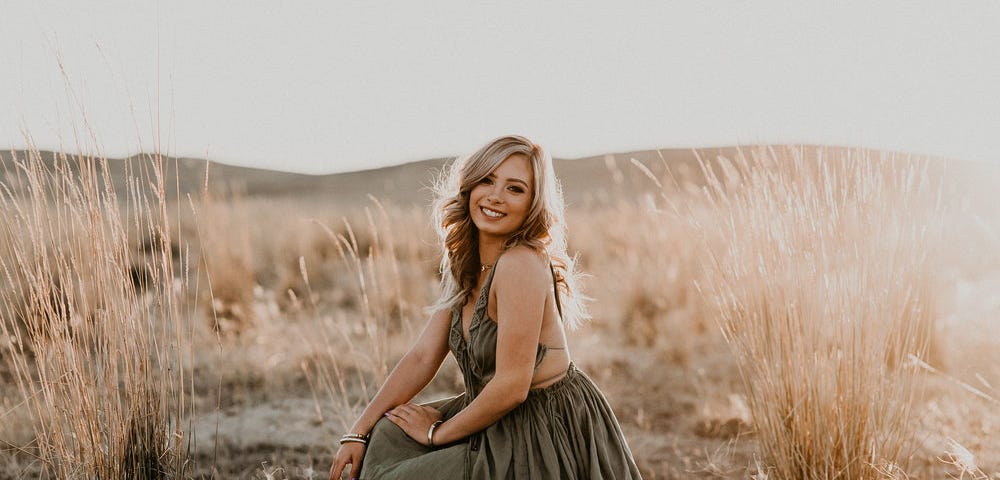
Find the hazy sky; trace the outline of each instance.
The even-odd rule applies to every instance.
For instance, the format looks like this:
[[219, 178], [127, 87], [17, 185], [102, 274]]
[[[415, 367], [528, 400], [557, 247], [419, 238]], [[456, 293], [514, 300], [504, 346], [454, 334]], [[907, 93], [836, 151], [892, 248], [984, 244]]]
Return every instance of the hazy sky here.
[[[798, 142], [862, 145], [979, 160], [1000, 160], [1000, 1], [645, 1], [641, 2], [303, 1], [97, 1], [0, 0], [0, 148], [25, 146], [25, 130], [42, 149], [95, 150], [112, 157], [157, 148], [176, 155], [206, 157], [227, 163], [313, 173], [343, 171], [463, 153], [502, 133], [521, 133], [546, 146], [557, 157], [574, 157], [627, 150], [763, 142]], [[76, 141], [90, 128], [99, 141]]]

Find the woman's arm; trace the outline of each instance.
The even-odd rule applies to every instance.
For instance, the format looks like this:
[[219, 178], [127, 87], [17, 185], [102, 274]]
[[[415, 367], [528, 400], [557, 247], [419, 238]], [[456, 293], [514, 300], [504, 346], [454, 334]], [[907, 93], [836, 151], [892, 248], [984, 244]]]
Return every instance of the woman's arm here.
[[439, 369], [448, 352], [448, 333], [450, 326], [450, 311], [440, 310], [433, 314], [416, 342], [397, 364], [377, 393], [351, 428], [351, 433], [368, 433], [385, 412], [410, 400], [431, 381]]
[[526, 399], [533, 376], [539, 339], [547, 295], [550, 290], [551, 275], [545, 260], [540, 254], [527, 247], [516, 247], [504, 253], [502, 261], [497, 263], [493, 286], [496, 297], [498, 332], [496, 352], [496, 371], [494, 376], [475, 399], [467, 407], [435, 429], [434, 434], [434, 444], [441, 445], [458, 440], [481, 430], [495, 422]]

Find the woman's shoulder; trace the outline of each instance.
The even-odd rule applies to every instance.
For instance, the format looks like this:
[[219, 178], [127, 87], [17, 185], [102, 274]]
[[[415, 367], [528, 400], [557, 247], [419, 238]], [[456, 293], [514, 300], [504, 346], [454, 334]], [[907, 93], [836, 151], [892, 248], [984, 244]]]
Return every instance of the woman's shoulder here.
[[545, 253], [529, 246], [523, 245], [517, 245], [507, 250], [503, 253], [495, 266], [496, 270], [495, 275], [500, 278], [514, 278], [520, 281], [529, 281], [535, 279], [547, 279], [550, 274], [548, 257]]

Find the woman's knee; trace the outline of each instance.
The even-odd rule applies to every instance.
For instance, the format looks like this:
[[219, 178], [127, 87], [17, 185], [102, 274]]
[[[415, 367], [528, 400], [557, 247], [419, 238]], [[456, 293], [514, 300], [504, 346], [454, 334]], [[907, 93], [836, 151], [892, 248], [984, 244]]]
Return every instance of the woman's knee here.
[[379, 438], [383, 437], [388, 434], [390, 435], [402, 430], [395, 424], [386, 417], [382, 417], [377, 421], [370, 434], [370, 441]]

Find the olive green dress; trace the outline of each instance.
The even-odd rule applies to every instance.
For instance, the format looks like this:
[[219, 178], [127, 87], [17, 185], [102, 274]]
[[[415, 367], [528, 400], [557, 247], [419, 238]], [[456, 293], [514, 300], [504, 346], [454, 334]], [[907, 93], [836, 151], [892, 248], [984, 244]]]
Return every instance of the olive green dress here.
[[[396, 425], [383, 417], [373, 430], [363, 463], [361, 479], [409, 479], [413, 480], [458, 479], [492, 480], [497, 479], [641, 479], [640, 475], [613, 411], [602, 394], [590, 378], [570, 363], [566, 376], [549, 386], [530, 390], [526, 400], [495, 423], [460, 442], [442, 447], [426, 447], [410, 438]], [[485, 315], [489, 291], [493, 276], [491, 271], [475, 305], [467, 343], [462, 332], [461, 309], [453, 311], [449, 335], [449, 346], [461, 369], [466, 389], [464, 394], [432, 404], [448, 419], [456, 414], [476, 397], [495, 372], [497, 325]], [[536, 359], [537, 368], [549, 348], [539, 344]]]

